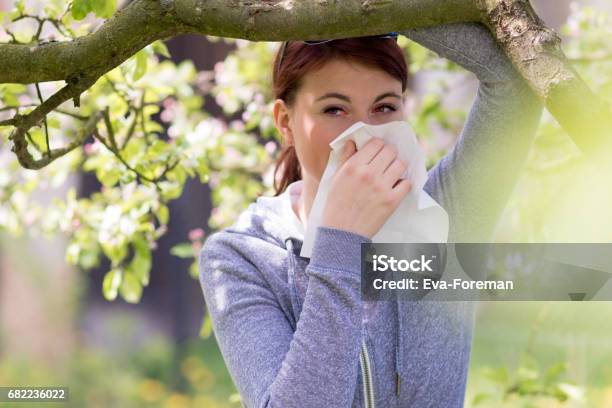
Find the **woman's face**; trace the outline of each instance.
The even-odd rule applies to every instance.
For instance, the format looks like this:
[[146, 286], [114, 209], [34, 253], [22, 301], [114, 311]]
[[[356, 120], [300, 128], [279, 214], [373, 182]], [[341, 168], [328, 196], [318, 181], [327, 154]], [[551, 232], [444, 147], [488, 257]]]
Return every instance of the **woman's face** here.
[[382, 124], [396, 120], [403, 120], [405, 116], [401, 82], [383, 70], [369, 67], [353, 61], [334, 59], [316, 71], [311, 71], [302, 78], [302, 83], [295, 96], [293, 106], [288, 106], [280, 99], [276, 100], [274, 106], [274, 117], [277, 129], [281, 132], [287, 143], [295, 145], [296, 152], [301, 166], [303, 177], [320, 181], [328, 160], [331, 149], [328, 144], [350, 126], [359, 121], [371, 124]]

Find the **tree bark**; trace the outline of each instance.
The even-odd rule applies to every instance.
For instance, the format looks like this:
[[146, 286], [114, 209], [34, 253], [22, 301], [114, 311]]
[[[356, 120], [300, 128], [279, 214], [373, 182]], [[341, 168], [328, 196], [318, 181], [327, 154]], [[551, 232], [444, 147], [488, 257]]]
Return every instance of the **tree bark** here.
[[372, 34], [446, 23], [479, 20], [480, 12], [475, 6], [477, 0], [421, 0], [415, 1], [359, 0], [278, 1], [205, 0], [136, 0], [125, 8], [119, 11], [96, 32], [70, 42], [53, 42], [35, 46], [15, 44], [0, 44], [0, 83], [30, 83], [68, 79], [85, 75], [89, 70], [107, 72], [153, 41], [187, 33], [246, 39], [254, 41], [281, 41], [291, 39], [307, 39], [338, 38]]
[[[308, 1], [286, 0], [135, 0], [106, 22], [95, 32], [70, 42], [55, 42], [39, 45], [0, 44], [0, 83], [33, 83], [64, 79], [68, 85], [51, 98], [54, 102], [38, 108], [28, 115], [19, 116], [0, 124], [16, 126], [16, 130], [12, 136], [18, 151], [25, 154], [25, 131], [40, 122], [46, 114], [68, 99], [76, 99], [99, 78], [151, 42], [185, 33], [195, 33], [260, 41], [336, 38], [375, 34], [456, 22], [481, 22], [488, 27], [515, 66], [578, 146], [587, 152], [593, 152], [609, 139], [612, 123], [610, 107], [593, 93], [575, 71], [563, 53], [558, 35], [544, 25], [527, 0], [324, 0]], [[54, 159], [50, 154], [45, 162], [35, 163], [29, 158], [19, 161], [28, 168], [39, 168]]]
[[536, 13], [528, 0], [486, 0], [483, 21], [489, 28], [516, 68], [540, 97], [549, 111], [582, 150], [591, 154], [595, 153], [604, 146], [609, 147], [612, 131], [611, 111], [609, 105], [591, 91], [572, 66], [561, 49], [561, 41], [557, 34], [546, 26]]
[[164, 9], [159, 1], [143, 0], [136, 0], [116, 13], [112, 18], [106, 21], [97, 31], [73, 41], [44, 43], [39, 45], [11, 44], [0, 44], [0, 83], [18, 83], [27, 84], [41, 82], [63, 80], [70, 83], [85, 77], [98, 77], [111, 70], [153, 41], [185, 32], [186, 27], [177, 20], [168, 9]]

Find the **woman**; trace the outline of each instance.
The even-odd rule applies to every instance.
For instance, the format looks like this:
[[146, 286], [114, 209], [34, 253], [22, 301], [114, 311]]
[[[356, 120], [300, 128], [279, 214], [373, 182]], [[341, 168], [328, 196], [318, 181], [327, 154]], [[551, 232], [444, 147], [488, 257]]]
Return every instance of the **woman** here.
[[[299, 256], [308, 214], [329, 155], [329, 142], [355, 121], [377, 124], [403, 119], [407, 72], [403, 55], [392, 36], [376, 36], [318, 43], [290, 42], [277, 54], [274, 70], [274, 120], [286, 144], [278, 163], [282, 174], [276, 197], [261, 197], [243, 212], [233, 226], [209, 236], [200, 254], [200, 279], [215, 334], [228, 369], [246, 407], [458, 407], [463, 405], [471, 344], [474, 306], [469, 302], [362, 302], [360, 292], [360, 243], [368, 243], [410, 189], [409, 182], [397, 180], [407, 164], [400, 162], [394, 149], [374, 139], [357, 152], [350, 142], [330, 188], [322, 223], [318, 228], [310, 260]], [[451, 24], [401, 33], [474, 72], [480, 81], [477, 97], [456, 145], [429, 173], [425, 190], [448, 211], [450, 221], [449, 242], [488, 241], [507, 198], [515, 184], [517, 171], [525, 158], [541, 114], [541, 106], [482, 25], [476, 24]]]

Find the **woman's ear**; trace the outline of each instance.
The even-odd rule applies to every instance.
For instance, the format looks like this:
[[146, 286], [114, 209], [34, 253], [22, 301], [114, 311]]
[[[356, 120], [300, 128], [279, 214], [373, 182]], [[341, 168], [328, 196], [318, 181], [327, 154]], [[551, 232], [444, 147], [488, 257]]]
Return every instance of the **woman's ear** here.
[[290, 125], [289, 110], [284, 100], [280, 99], [275, 99], [273, 106], [273, 116], [276, 128], [281, 133], [284, 142], [288, 145], [294, 145], [294, 141], [292, 131]]

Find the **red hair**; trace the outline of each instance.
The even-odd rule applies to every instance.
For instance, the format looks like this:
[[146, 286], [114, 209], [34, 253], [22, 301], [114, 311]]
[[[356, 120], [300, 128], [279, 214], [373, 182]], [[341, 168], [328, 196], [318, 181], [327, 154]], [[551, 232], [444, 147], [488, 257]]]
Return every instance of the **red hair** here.
[[[274, 60], [273, 83], [273, 95], [275, 99], [282, 99], [289, 106], [293, 104], [296, 93], [300, 87], [302, 78], [309, 72], [319, 69], [326, 63], [337, 58], [341, 58], [354, 61], [370, 67], [380, 69], [398, 79], [402, 84], [402, 93], [406, 90], [408, 80], [407, 63], [403, 52], [394, 39], [388, 38], [366, 37], [354, 37], [356, 38], [341, 39], [313, 45], [309, 45], [301, 41], [289, 41], [284, 48], [280, 47]], [[283, 192], [289, 184], [302, 178], [300, 165], [295, 149], [293, 145], [284, 145], [277, 160], [274, 175], [274, 186], [277, 196]], [[282, 171], [282, 175], [279, 180], [277, 174]], [[281, 67], [277, 66], [282, 56]]]

